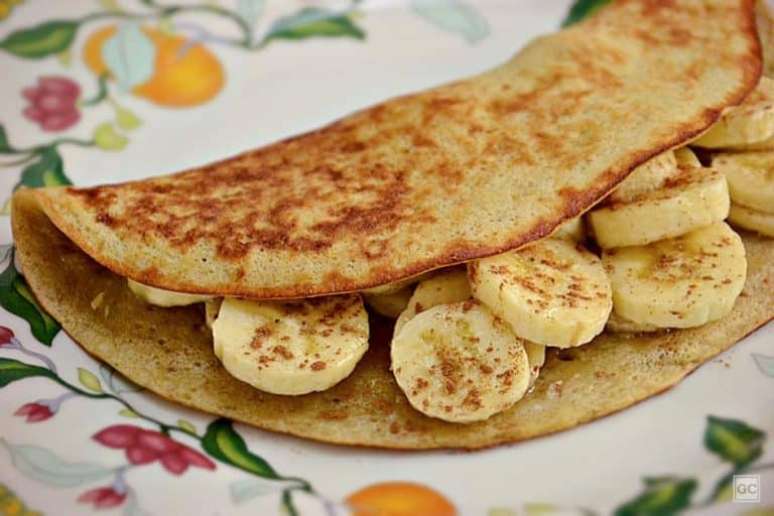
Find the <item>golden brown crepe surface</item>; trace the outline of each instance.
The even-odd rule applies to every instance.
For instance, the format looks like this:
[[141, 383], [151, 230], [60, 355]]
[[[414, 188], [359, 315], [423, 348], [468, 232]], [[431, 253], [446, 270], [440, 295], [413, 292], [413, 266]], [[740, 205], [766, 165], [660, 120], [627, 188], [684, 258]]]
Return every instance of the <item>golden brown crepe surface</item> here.
[[[299, 397], [284, 397], [263, 393], [227, 374], [213, 354], [210, 332], [205, 328], [202, 307], [160, 308], [142, 303], [126, 287], [126, 281], [93, 261], [51, 224], [29, 190], [16, 193], [13, 203], [13, 228], [23, 272], [39, 301], [86, 350], [103, 360], [135, 382], [172, 401], [267, 429], [325, 442], [392, 448], [416, 449], [448, 447], [477, 448], [527, 439], [566, 429], [622, 409], [669, 388], [702, 363], [726, 349], [774, 316], [774, 240], [743, 234], [749, 265], [747, 284], [732, 313], [720, 321], [695, 329], [669, 332], [653, 336], [603, 335], [587, 346], [568, 350], [552, 350], [532, 392], [509, 410], [483, 422], [467, 425], [453, 424], [431, 419], [412, 409], [389, 371], [389, 341], [392, 324], [382, 319], [373, 320], [371, 348], [351, 376], [328, 391]], [[101, 295], [99, 306], [91, 305]]]
[[299, 297], [360, 289], [397, 280], [430, 269], [508, 250], [550, 233], [558, 224], [591, 207], [633, 168], [655, 154], [692, 138], [714, 122], [723, 108], [739, 103], [758, 81], [761, 65], [751, 0], [619, 0], [585, 22], [556, 34], [535, 40], [508, 63], [483, 75], [377, 105], [319, 130], [181, 174], [114, 186], [41, 190], [40, 196], [52, 221], [92, 257], [120, 275], [170, 290], [256, 297]]

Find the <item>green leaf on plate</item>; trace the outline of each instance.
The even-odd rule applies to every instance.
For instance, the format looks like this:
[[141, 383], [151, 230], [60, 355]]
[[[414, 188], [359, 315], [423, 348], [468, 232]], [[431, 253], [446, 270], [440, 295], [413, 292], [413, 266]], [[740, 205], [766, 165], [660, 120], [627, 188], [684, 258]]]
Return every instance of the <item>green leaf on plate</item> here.
[[676, 514], [690, 506], [692, 497], [697, 488], [697, 482], [693, 479], [682, 479], [674, 477], [661, 477], [657, 478], [645, 478], [645, 491], [635, 498], [617, 508], [615, 512], [615, 516], [664, 516]]
[[86, 369], [78, 367], [78, 377], [79, 383], [87, 389], [93, 392], [98, 393], [102, 393], [103, 391], [101, 384], [97, 376], [92, 373]]
[[8, 141], [6, 132], [3, 126], [0, 123], [0, 153], [6, 153], [13, 150]]
[[249, 472], [262, 477], [276, 479], [281, 478], [265, 460], [249, 451], [243, 439], [233, 428], [231, 421], [223, 418], [219, 418], [208, 425], [206, 432], [202, 440], [202, 447], [208, 454], [222, 461]]
[[69, 48], [76, 34], [78, 27], [78, 22], [66, 20], [54, 20], [30, 28], [22, 29], [13, 32], [0, 42], [0, 48], [18, 57], [36, 59], [59, 53]]
[[257, 22], [264, 10], [265, 4], [265, 0], [238, 0], [237, 3], [236, 12], [240, 17], [248, 26], [252, 30], [255, 26]]
[[109, 38], [105, 43], [101, 53], [102, 58], [119, 85], [124, 91], [128, 91], [132, 88], [147, 81], [153, 76], [156, 53], [156, 47], [150, 39], [141, 29], [138, 23], [130, 22], [120, 25], [115, 35]]
[[117, 413], [120, 415], [126, 417], [132, 418], [136, 418], [140, 417], [137, 413], [130, 409], [126, 408], [124, 408]]
[[711, 499], [714, 503], [723, 503], [731, 501], [733, 497], [733, 477], [736, 472], [736, 469], [726, 475], [716, 482], [712, 492]]
[[49, 347], [60, 329], [60, 324], [44, 311], [37, 302], [28, 287], [24, 279], [15, 268], [12, 254], [11, 254], [6, 268], [0, 275], [0, 306], [12, 313], [24, 319], [29, 323], [32, 334], [37, 340]]
[[100, 479], [109, 477], [114, 474], [115, 469], [92, 463], [71, 463], [65, 461], [47, 449], [42, 447], [26, 445], [14, 445], [0, 438], [0, 445], [9, 452], [13, 464], [17, 470], [29, 478], [39, 481], [49, 486], [62, 487], [74, 487], [86, 483], [90, 483]]
[[178, 419], [177, 424], [179, 427], [188, 433], [192, 435], [196, 435], [196, 429], [194, 425], [190, 422], [188, 420], [182, 419]]
[[111, 151], [120, 151], [128, 144], [128, 138], [117, 132], [112, 123], [108, 122], [104, 122], [96, 127], [93, 133], [93, 136], [96, 146], [104, 150]]
[[231, 501], [235, 504], [239, 505], [260, 496], [264, 496], [273, 493], [280, 492], [284, 490], [282, 482], [253, 477], [248, 477], [233, 482], [228, 486]]
[[51, 378], [56, 378], [56, 374], [46, 368], [21, 362], [14, 359], [4, 358], [0, 358], [0, 387], [4, 387], [9, 384], [15, 381], [30, 377], [41, 376]]
[[51, 186], [71, 185], [72, 183], [64, 172], [63, 161], [55, 147], [47, 147], [40, 152], [39, 159], [26, 167], [22, 172], [20, 181], [15, 187], [26, 186], [32, 188]]
[[611, 0], [576, 0], [562, 24], [563, 28], [576, 23], [589, 16], [605, 5], [611, 2]]
[[264, 44], [276, 39], [300, 40], [315, 37], [348, 37], [363, 40], [366, 36], [365, 32], [354, 23], [348, 14], [317, 7], [305, 7], [294, 14], [280, 18], [272, 25], [264, 39]]
[[757, 353], [753, 353], [752, 356], [758, 367], [761, 372], [766, 375], [770, 377], [774, 378], [774, 356], [769, 356]]
[[121, 106], [115, 105], [116, 119], [117, 126], [126, 131], [131, 131], [141, 126], [143, 121], [130, 110]]
[[704, 436], [704, 444], [707, 449], [717, 455], [722, 459], [733, 464], [738, 468], [748, 465], [761, 456], [766, 433], [762, 431], [752, 427], [741, 421], [708, 416], [708, 421]]
[[489, 35], [490, 31], [489, 25], [485, 18], [481, 15], [474, 5], [460, 0], [412, 0], [412, 8], [414, 12], [437, 27], [448, 32], [459, 34], [470, 44], [476, 43]]

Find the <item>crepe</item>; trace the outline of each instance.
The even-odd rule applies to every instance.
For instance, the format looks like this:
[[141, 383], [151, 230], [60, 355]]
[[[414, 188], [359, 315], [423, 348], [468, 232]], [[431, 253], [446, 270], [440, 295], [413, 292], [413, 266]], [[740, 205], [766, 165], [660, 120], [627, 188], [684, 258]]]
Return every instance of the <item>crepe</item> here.
[[583, 23], [533, 42], [502, 66], [482, 75], [383, 103], [333, 123], [325, 128], [180, 174], [111, 186], [41, 190], [40, 199], [49, 218], [85, 252], [116, 273], [159, 288], [195, 293], [263, 298], [293, 298], [358, 290], [399, 280], [429, 270], [506, 251], [547, 235], [565, 220], [576, 217], [602, 198], [637, 165], [700, 134], [717, 119], [723, 109], [740, 102], [757, 83], [762, 68], [751, 0], [676, 1], [620, 0]]
[[444, 448], [478, 448], [550, 434], [607, 415], [668, 389], [699, 365], [729, 347], [772, 317], [774, 305], [774, 240], [743, 233], [748, 262], [748, 281], [732, 312], [719, 321], [698, 328], [651, 335], [604, 334], [581, 348], [549, 351], [547, 361], [532, 391], [512, 408], [485, 421], [466, 425], [448, 423], [424, 416], [412, 408], [389, 370], [389, 343], [393, 324], [385, 319], [373, 318], [370, 348], [351, 376], [327, 391], [298, 397], [276, 396], [259, 391], [227, 374], [212, 352], [211, 332], [205, 327], [202, 307], [162, 308], [143, 303], [127, 289], [125, 280], [92, 260], [53, 225], [41, 210], [32, 191], [18, 191], [13, 200], [13, 229], [23, 273], [40, 302], [85, 349], [143, 387], [174, 402], [266, 429], [330, 443], [409, 449]]

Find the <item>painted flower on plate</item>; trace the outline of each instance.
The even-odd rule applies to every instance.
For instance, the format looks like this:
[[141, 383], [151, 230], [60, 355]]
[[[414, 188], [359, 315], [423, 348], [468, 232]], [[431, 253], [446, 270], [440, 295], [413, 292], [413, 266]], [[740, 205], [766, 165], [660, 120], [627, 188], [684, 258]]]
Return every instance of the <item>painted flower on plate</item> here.
[[39, 78], [36, 86], [25, 88], [21, 94], [30, 102], [23, 112], [25, 117], [39, 124], [42, 130], [51, 132], [62, 131], [74, 125], [80, 118], [77, 102], [80, 92], [80, 86], [69, 78], [58, 76], [48, 76]]
[[0, 348], [11, 345], [15, 336], [13, 331], [9, 328], [4, 326], [0, 326]]
[[191, 448], [176, 441], [158, 431], [148, 430], [132, 425], [113, 425], [102, 430], [93, 436], [96, 441], [107, 447], [124, 450], [128, 461], [134, 465], [148, 464], [158, 460], [166, 470], [175, 475], [180, 475], [191, 466], [214, 470], [216, 465], [209, 458]]
[[52, 417], [55, 412], [47, 405], [37, 402], [29, 403], [22, 406], [14, 412], [14, 415], [25, 417], [27, 423], [32, 423], [44, 421]]
[[94, 508], [98, 509], [115, 507], [122, 504], [126, 498], [126, 493], [117, 491], [114, 487], [99, 487], [85, 492], [79, 496], [77, 500], [80, 502], [93, 504]]

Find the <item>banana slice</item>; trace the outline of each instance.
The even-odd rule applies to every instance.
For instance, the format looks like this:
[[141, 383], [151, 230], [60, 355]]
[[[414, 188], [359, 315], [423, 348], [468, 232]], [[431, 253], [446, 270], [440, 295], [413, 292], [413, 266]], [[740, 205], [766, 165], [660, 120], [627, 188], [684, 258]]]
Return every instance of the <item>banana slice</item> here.
[[774, 80], [762, 76], [759, 84], [743, 103], [728, 110], [717, 123], [699, 138], [692, 142], [691, 145], [707, 148], [733, 148], [757, 143], [768, 139], [774, 136]]
[[677, 236], [727, 218], [730, 203], [727, 183], [724, 175], [715, 170], [707, 168], [681, 169], [680, 174], [668, 182], [662, 189], [646, 193], [631, 202], [623, 204], [615, 204], [597, 209], [589, 213], [588, 219], [598, 244], [603, 248], [608, 248], [641, 245]]
[[406, 323], [402, 331], [393, 339], [391, 351], [392, 369], [398, 384], [414, 408], [429, 416], [452, 422], [463, 423], [484, 420], [497, 413], [507, 409], [524, 396], [528, 387], [530, 376], [527, 354], [521, 340], [515, 337], [508, 327], [477, 301], [470, 299], [464, 302], [436, 306], [417, 315]]
[[588, 342], [602, 331], [612, 308], [611, 288], [600, 259], [580, 246], [567, 241], [546, 239], [519, 250], [468, 263], [468, 273], [474, 297], [482, 301], [499, 317], [508, 322], [516, 335], [538, 344], [563, 348], [581, 345]]
[[465, 268], [454, 268], [439, 273], [419, 283], [410, 299], [406, 308], [400, 315], [395, 324], [393, 336], [396, 336], [407, 322], [419, 313], [438, 305], [455, 303], [467, 300], [472, 296], [467, 274]]
[[150, 304], [163, 307], [185, 306], [198, 303], [201, 303], [213, 298], [213, 296], [199, 295], [176, 292], [162, 289], [143, 284], [127, 278], [128, 287], [137, 297]]
[[700, 161], [694, 152], [690, 148], [686, 147], [682, 147], [674, 150], [674, 153], [678, 167], [697, 168], [703, 167]]
[[409, 286], [395, 292], [382, 294], [364, 293], [364, 299], [369, 306], [378, 313], [387, 317], [394, 319], [398, 317], [401, 312], [405, 310], [413, 293], [413, 289]]
[[627, 203], [647, 192], [661, 188], [665, 182], [676, 174], [678, 166], [675, 154], [670, 150], [656, 156], [633, 170], [629, 176], [617, 186], [607, 199], [609, 203]]
[[612, 311], [606, 325], [606, 329], [614, 333], [648, 333], [658, 331], [662, 329], [654, 325], [644, 324], [639, 324], [624, 318]]
[[756, 21], [758, 33], [760, 39], [763, 52], [764, 70], [764, 75], [768, 77], [774, 77], [774, 17], [767, 0], [758, 0], [756, 3]]
[[254, 301], [226, 298], [213, 325], [214, 351], [228, 372], [237, 378], [265, 392], [287, 395], [299, 395], [328, 389], [349, 375], [368, 348], [369, 329], [367, 312], [359, 295], [340, 295], [288, 302]]
[[612, 283], [615, 312], [622, 317], [639, 325], [650, 325], [662, 328], [683, 328], [699, 326], [722, 317], [730, 311], [744, 284], [746, 273], [745, 250], [740, 237], [726, 223], [720, 222], [679, 237], [654, 243], [646, 246], [630, 247], [604, 251], [602, 258]]
[[541, 369], [545, 362], [546, 352], [546, 347], [526, 340], [522, 340], [527, 357], [530, 373], [529, 387], [533, 386], [539, 375]]
[[412, 285], [429, 278], [435, 274], [434, 270], [429, 272], [423, 273], [413, 277], [363, 290], [363, 294], [391, 294], [406, 289]]
[[741, 152], [756, 151], [765, 151], [774, 150], [774, 135], [764, 140], [750, 144], [734, 146], [732, 150]]
[[774, 214], [766, 213], [748, 208], [747, 207], [732, 203], [729, 215], [729, 220], [732, 224], [741, 228], [756, 232], [769, 237], [774, 237]]
[[221, 298], [216, 298], [208, 300], [204, 302], [205, 310], [205, 322], [208, 328], [212, 329], [212, 325], [217, 318], [223, 299]]
[[583, 241], [585, 238], [585, 232], [583, 224], [582, 217], [577, 217], [570, 220], [561, 225], [550, 237], [555, 238], [570, 240], [577, 242]]
[[363, 294], [372, 294], [376, 295], [389, 294], [395, 293], [402, 290], [407, 288], [411, 285], [417, 281], [413, 279], [407, 279], [403, 280], [378, 286], [363, 290]]
[[774, 152], [750, 152], [748, 153], [735, 153], [719, 154], [713, 157], [712, 166], [726, 176], [731, 199], [735, 203], [761, 212], [774, 213]]

